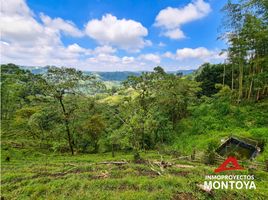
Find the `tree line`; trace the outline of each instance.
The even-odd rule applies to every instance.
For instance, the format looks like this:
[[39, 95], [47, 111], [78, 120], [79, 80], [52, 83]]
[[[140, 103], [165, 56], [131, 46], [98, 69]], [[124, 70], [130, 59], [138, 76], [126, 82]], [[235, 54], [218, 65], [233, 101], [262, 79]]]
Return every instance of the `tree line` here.
[[73, 155], [75, 148], [85, 152], [91, 145], [93, 153], [98, 151], [100, 137], [104, 139], [102, 141], [109, 150], [117, 148], [129, 148], [137, 150], [154, 148], [156, 144], [170, 142], [174, 134], [177, 122], [182, 118], [187, 115], [187, 106], [192, 103], [196, 98], [196, 94], [199, 89], [197, 82], [191, 81], [172, 74], [168, 74], [160, 67], [156, 67], [153, 72], [147, 72], [138, 77], [134, 76], [129, 77], [123, 84], [122, 88], [118, 88], [118, 91], [112, 95], [105, 87], [101, 81], [97, 80], [94, 76], [88, 75], [72, 68], [64, 68], [50, 67], [46, 73], [42, 75], [36, 75], [24, 70], [13, 64], [1, 65], [2, 78], [1, 82], [2, 90], [1, 89], [2, 107], [1, 118], [4, 131], [15, 132], [16, 136], [29, 137], [34, 140], [38, 139], [43, 143], [49, 143], [56, 140], [60, 145], [63, 141], [67, 141], [70, 150]]
[[[165, 72], [162, 67], [158, 66], [151, 72], [144, 72], [139, 76], [130, 76], [117, 88], [107, 89], [102, 81], [95, 76], [72, 68], [60, 67], [49, 67], [45, 74], [34, 74], [14, 64], [1, 65], [1, 117], [2, 133], [3, 137], [27, 138], [37, 144], [42, 148], [62, 152], [99, 152], [101, 146], [101, 151], [130, 150], [138, 151], [148, 149], [155, 149], [163, 145], [171, 145], [179, 135], [182, 128], [181, 122], [188, 117], [202, 110], [202, 105], [196, 112], [192, 111], [194, 106], [198, 106], [205, 102], [209, 103], [213, 102], [217, 106], [218, 112], [224, 115], [230, 111], [229, 103], [239, 104], [243, 102], [257, 102], [267, 98], [268, 90], [268, 12], [267, 0], [244, 0], [239, 3], [228, 2], [223, 10], [228, 15], [224, 24], [225, 31], [222, 38], [228, 41], [227, 62], [220, 64], [204, 63], [193, 75], [183, 76], [179, 74], [170, 74]], [[200, 127], [195, 133], [202, 132]]]
[[223, 25], [225, 31], [221, 37], [227, 41], [228, 47], [227, 52], [228, 56], [227, 65], [224, 65], [223, 78], [223, 85], [228, 73], [231, 80], [230, 86], [232, 89], [238, 89], [237, 100], [240, 101], [244, 98], [258, 100], [264, 96], [267, 96], [268, 90], [268, 12], [268, 5], [266, 0], [241, 0], [235, 3], [229, 0], [223, 9], [225, 14], [225, 18]]

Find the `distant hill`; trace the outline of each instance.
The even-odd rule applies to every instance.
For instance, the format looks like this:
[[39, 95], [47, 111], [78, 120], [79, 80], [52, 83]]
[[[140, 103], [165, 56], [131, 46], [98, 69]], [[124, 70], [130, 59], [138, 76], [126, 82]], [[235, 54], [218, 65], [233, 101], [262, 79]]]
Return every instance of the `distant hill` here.
[[[94, 74], [102, 80], [105, 81], [123, 81], [127, 79], [129, 75], [130, 76], [140, 76], [142, 72], [121, 71], [109, 72], [94, 72], [86, 71], [83, 73], [90, 74]], [[34, 74], [43, 74], [47, 72], [48, 68], [49, 67], [38, 67], [24, 66], [20, 66], [20, 68], [31, 71]], [[167, 73], [174, 74], [181, 73], [184, 75], [188, 75], [193, 73], [195, 71], [193, 70], [180, 70], [176, 71], [171, 71]]]
[[31, 73], [36, 74], [42, 74], [46, 73], [49, 67], [40, 67], [36, 66], [38, 67], [32, 66], [18, 66], [22, 69], [31, 71]]
[[191, 74], [195, 72], [195, 70], [191, 69], [187, 70], [184, 70], [170, 71], [167, 73], [174, 74], [182, 73], [182, 75], [187, 75]]
[[116, 72], [93, 72], [93, 74], [96, 74], [100, 76], [102, 80], [107, 81], [122, 81], [126, 80], [129, 76], [140, 76], [142, 72], [135, 72], [123, 71], [120, 71]]

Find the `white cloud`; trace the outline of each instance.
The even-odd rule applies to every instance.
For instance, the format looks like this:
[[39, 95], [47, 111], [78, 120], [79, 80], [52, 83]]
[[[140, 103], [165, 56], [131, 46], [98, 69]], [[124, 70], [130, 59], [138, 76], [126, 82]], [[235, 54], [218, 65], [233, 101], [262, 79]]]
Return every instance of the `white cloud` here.
[[163, 33], [163, 35], [170, 38], [171, 39], [181, 39], [185, 38], [185, 36], [183, 32], [178, 28], [176, 29], [167, 30], [167, 31]]
[[208, 50], [207, 48], [203, 47], [200, 47], [196, 48], [187, 48], [177, 49], [175, 54], [168, 52], [164, 53], [163, 56], [164, 57], [176, 60], [183, 60], [192, 59], [196, 59], [207, 62], [213, 60], [223, 60], [227, 57], [226, 56], [225, 54], [220, 55], [220, 51], [218, 50]]
[[134, 57], [130, 57], [124, 56], [122, 59], [123, 64], [129, 64], [134, 62], [135, 61]]
[[175, 59], [175, 55], [168, 51], [169, 52], [165, 52], [163, 55], [163, 57], [173, 59]]
[[160, 56], [155, 54], [150, 53], [148, 54], [144, 54], [139, 56], [139, 59], [145, 61], [147, 61], [158, 64], [162, 61], [161, 60]]
[[116, 63], [120, 62], [120, 58], [118, 56], [107, 54], [98, 54], [96, 57], [98, 61], [102, 62], [111, 63]]
[[23, 0], [12, 0], [4, 1], [6, 0], [1, 0], [1, 10], [2, 14], [17, 15], [23, 15], [32, 16], [33, 14], [29, 8]]
[[79, 58], [81, 53], [85, 54], [89, 52], [88, 50], [81, 47], [77, 44], [73, 44], [66, 47], [63, 44], [61, 40], [61, 34], [64, 33], [64, 34], [76, 37], [81, 37], [82, 33], [72, 22], [57, 18], [53, 19], [43, 14], [40, 14], [41, 22], [38, 22], [34, 13], [29, 8], [24, 0], [11, 0], [7, 1], [1, 0], [1, 5], [2, 5], [0, 22], [1, 36], [1, 62], [4, 63], [11, 62], [22, 65], [60, 65], [67, 64], [69, 65], [75, 62], [75, 60]]
[[83, 48], [77, 44], [75, 43], [73, 44], [68, 46], [67, 49], [69, 52], [76, 53], [90, 53], [91, 51], [87, 49]]
[[[89, 71], [124, 71], [129, 70], [133, 71], [142, 70], [151, 70], [157, 65], [162, 64], [163, 57], [169, 57], [170, 63], [163, 65], [173, 69], [179, 69], [175, 66], [190, 66], [188, 60], [202, 60], [194, 63], [196, 67], [202, 61], [211, 58], [220, 59], [221, 56], [216, 55], [217, 50], [208, 50], [201, 47], [194, 49], [185, 48], [179, 50], [175, 53], [168, 52], [162, 55], [156, 53], [138, 54], [129, 54], [121, 56], [116, 55], [117, 51], [116, 47], [128, 50], [138, 50], [152, 43], [143, 39], [149, 32], [140, 23], [132, 20], [118, 19], [111, 15], [106, 15], [100, 20], [94, 20], [99, 26], [93, 28], [100, 36], [95, 35], [101, 45], [92, 49], [88, 49], [79, 45], [78, 42], [65, 46], [62, 41], [62, 35], [65, 34], [70, 37], [80, 37], [84, 35], [83, 31], [79, 30], [74, 23], [60, 18], [52, 18], [44, 14], [36, 15], [29, 8], [24, 0], [7, 0], [9, 1], [0, 0], [2, 5], [0, 22], [1, 36], [0, 46], [1, 52], [1, 63], [14, 63], [20, 65], [44, 66], [46, 65], [67, 66]], [[159, 42], [158, 46], [164, 46], [165, 44]], [[91, 22], [91, 20], [87, 25], [86, 30]], [[107, 28], [102, 26], [107, 23]], [[104, 33], [98, 31], [103, 29]], [[41, 21], [36, 19], [40, 17]]]
[[94, 51], [94, 53], [98, 54], [101, 53], [108, 54], [115, 53], [117, 50], [116, 49], [111, 47], [112, 46], [103, 45], [105, 46], [100, 46], [95, 48]]
[[40, 33], [41, 35], [43, 31], [43, 27], [38, 23], [36, 21], [24, 1], [20, 0], [12, 0], [10, 1], [1, 1], [1, 5], [2, 5], [0, 21], [1, 37], [2, 40], [6, 40], [8, 42], [20, 41], [24, 43], [26, 43], [37, 40]]
[[165, 47], [167, 45], [165, 43], [161, 42], [159, 42], [158, 45], [160, 47]]
[[87, 49], [82, 47], [75, 43], [70, 45], [67, 48], [68, 51], [74, 53], [78, 53], [88, 55], [98, 55], [103, 54], [107, 55], [115, 53], [117, 51], [114, 47], [113, 49], [111, 46], [104, 45], [106, 46], [97, 46], [94, 50], [90, 49]]
[[150, 45], [149, 41], [144, 40], [144, 37], [148, 35], [147, 29], [140, 23], [133, 20], [118, 19], [114, 16], [110, 14], [105, 14], [107, 15], [102, 16], [102, 20], [94, 19], [88, 22], [85, 29], [86, 34], [90, 37], [96, 40], [103, 45], [113, 45], [122, 49], [133, 51], [141, 50], [145, 45]]
[[194, 2], [190, 3], [184, 7], [180, 8], [176, 8], [168, 7], [160, 11], [157, 16], [155, 20], [155, 26], [160, 27], [165, 31], [161, 34], [172, 39], [180, 39], [185, 38], [185, 35], [181, 29], [182, 25], [198, 19], [200, 19], [206, 16], [211, 10], [211, 9], [210, 5], [202, 0], [195, 0]]
[[[139, 23], [132, 20], [127, 20], [123, 19], [119, 20], [112, 16], [109, 16], [108, 19], [116, 22], [107, 28], [111, 33], [111, 38], [105, 39], [103, 45], [92, 49], [85, 48], [76, 43], [65, 46], [62, 41], [62, 34], [74, 37], [79, 37], [83, 36], [83, 32], [76, 27], [74, 23], [60, 18], [52, 18], [44, 14], [35, 15], [29, 8], [24, 0], [11, 0], [7, 1], [1, 0], [2, 6], [0, 22], [1, 34], [0, 49], [1, 47], [1, 63], [14, 63], [20, 65], [45, 66], [46, 65], [65, 66], [74, 67], [79, 69], [91, 71], [140, 70], [149, 70], [153, 68], [156, 63], [160, 62], [160, 57], [152, 54], [141, 56], [137, 55], [136, 58], [132, 56], [118, 56], [114, 54], [118, 51], [112, 45], [129, 50], [137, 50], [152, 43], [143, 39], [148, 33], [146, 29]], [[36, 19], [40, 17], [40, 22]], [[102, 24], [103, 21], [98, 21]]]
[[10, 44], [9, 43], [4, 41], [0, 41], [2, 45], [4, 45], [9, 46]]
[[193, 49], [189, 48], [177, 49], [176, 54], [176, 58], [180, 60], [181, 59], [192, 58], [196, 58], [205, 59], [211, 57], [215, 52], [210, 51], [207, 49], [203, 47], [201, 47]]
[[35, 18], [34, 14], [27, 5], [24, 0], [11, 0], [7, 1], [1, 0], [1, 16], [0, 20], [1, 38], [3, 40], [10, 43], [11, 45], [15, 43], [25, 47], [41, 45], [58, 45], [61, 43], [60, 38], [60, 32], [69, 35], [77, 37], [81, 37], [83, 34], [73, 23], [69, 21], [65, 21], [60, 18], [53, 19], [43, 14], [40, 15], [41, 19], [43, 23], [39, 23]]
[[76, 27], [71, 21], [64, 21], [63, 19], [59, 18], [52, 19], [48, 16], [47, 16], [42, 13], [41, 12], [40, 17], [42, 21], [46, 27], [51, 29], [55, 31], [62, 31], [64, 34], [69, 35], [75, 37], [82, 37], [83, 35], [83, 33], [77, 28]]
[[163, 54], [162, 55], [162, 59], [165, 64], [165, 67], [172, 71], [180, 69], [196, 69], [204, 63], [206, 62], [213, 63], [222, 63], [227, 57], [226, 53], [220, 55], [221, 50], [217, 49], [208, 49], [204, 47], [199, 47], [197, 48], [184, 48], [178, 49], [173, 53], [169, 51], [168, 51]]

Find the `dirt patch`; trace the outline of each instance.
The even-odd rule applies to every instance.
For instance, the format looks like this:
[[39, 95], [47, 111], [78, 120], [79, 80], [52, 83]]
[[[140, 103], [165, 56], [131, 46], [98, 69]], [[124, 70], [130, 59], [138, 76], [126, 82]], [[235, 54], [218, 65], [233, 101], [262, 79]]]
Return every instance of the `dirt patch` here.
[[136, 166], [135, 168], [132, 168], [136, 171], [132, 171], [136, 174], [134, 175], [141, 176], [148, 176], [153, 178], [154, 177], [160, 176], [156, 173], [156, 172], [148, 168], [144, 168], [140, 166]]
[[91, 176], [92, 179], [103, 179], [111, 177], [110, 176], [109, 172], [108, 171], [104, 171], [96, 175]]
[[148, 160], [140, 158], [141, 159], [139, 159], [132, 161], [134, 164], [148, 164]]
[[119, 170], [123, 170], [127, 169], [127, 166], [123, 165], [119, 165], [118, 168]]
[[135, 185], [129, 185], [123, 184], [125, 185], [121, 185], [116, 189], [124, 191], [125, 190], [135, 190], [135, 191], [139, 190], [139, 187]]
[[184, 193], [183, 192], [175, 194], [172, 198], [172, 200], [196, 200], [196, 199], [193, 195], [192, 193]]
[[190, 172], [186, 171], [182, 171], [178, 172], [174, 171], [170, 173], [173, 175], [178, 176], [183, 176], [183, 177], [187, 176]]
[[138, 172], [138, 176], [148, 176], [154, 178], [152, 177], [156, 177], [159, 175], [157, 173], [153, 171], [143, 170], [139, 170]]

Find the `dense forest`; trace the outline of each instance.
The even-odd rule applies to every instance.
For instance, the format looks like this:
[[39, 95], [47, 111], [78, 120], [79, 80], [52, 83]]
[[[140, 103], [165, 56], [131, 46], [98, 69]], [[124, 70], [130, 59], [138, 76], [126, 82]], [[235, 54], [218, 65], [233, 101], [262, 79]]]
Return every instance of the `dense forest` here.
[[[256, 159], [261, 162], [267, 162], [268, 156], [268, 22], [268, 5], [266, 0], [244, 0], [239, 3], [228, 2], [222, 11], [227, 15], [224, 19], [220, 38], [227, 42], [228, 48], [222, 51], [227, 55], [226, 62], [219, 64], [205, 63], [197, 70], [191, 74], [185, 75], [180, 73], [174, 74], [165, 72], [164, 67], [156, 66], [152, 72], [144, 72], [137, 76], [130, 76], [121, 82], [117, 87], [107, 88], [104, 82], [93, 74], [66, 67], [48, 67], [46, 73], [33, 73], [14, 64], [1, 64], [1, 136], [4, 159], [9, 160], [15, 159], [17, 147], [32, 149], [31, 152], [40, 152], [47, 154], [79, 155], [83, 154], [108, 153], [115, 157], [123, 152], [129, 152], [134, 155], [134, 159], [141, 160], [143, 155], [152, 150], [162, 153], [172, 153], [180, 155], [189, 155], [196, 152], [214, 156], [214, 150], [220, 143], [221, 139], [232, 135], [256, 140], [261, 148], [261, 153]], [[207, 163], [214, 164], [211, 160]]]

